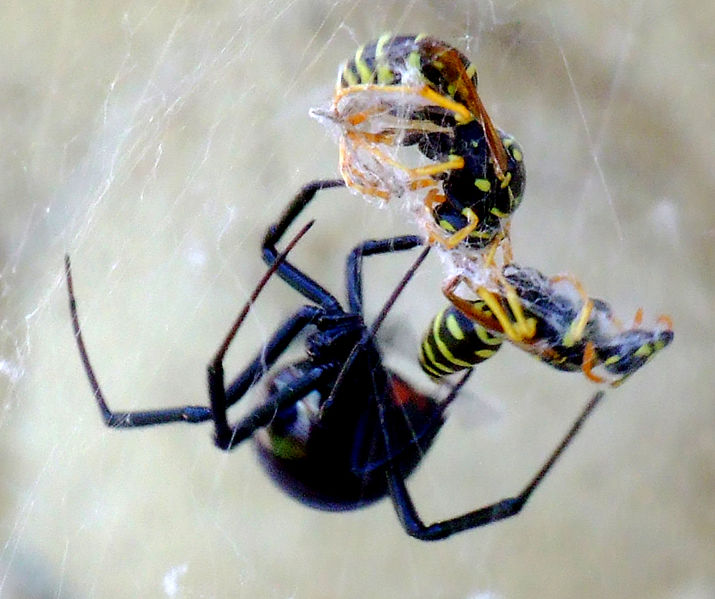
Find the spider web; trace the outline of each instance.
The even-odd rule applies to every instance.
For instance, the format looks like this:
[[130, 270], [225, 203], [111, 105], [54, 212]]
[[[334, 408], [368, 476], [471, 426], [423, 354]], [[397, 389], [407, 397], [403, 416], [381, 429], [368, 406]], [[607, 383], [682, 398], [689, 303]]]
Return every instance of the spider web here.
[[[0, 10], [0, 28], [10, 50], [0, 80], [3, 138], [0, 222], [0, 439], [3, 462], [0, 597], [534, 597], [707, 597], [715, 591], [713, 555], [715, 479], [711, 312], [715, 266], [712, 155], [715, 14], [701, 3], [629, 0], [617, 4], [585, 2], [396, 2], [246, 0], [239, 3], [5, 3]], [[338, 64], [382, 32], [429, 32], [461, 49], [478, 66], [481, 96], [498, 126], [513, 134], [524, 148], [528, 179], [524, 203], [514, 217], [512, 235], [516, 260], [547, 273], [572, 272], [627, 321], [640, 305], [651, 315], [669, 312], [676, 323], [676, 343], [623, 387], [613, 391], [519, 518], [437, 544], [418, 544], [403, 533], [388, 501], [354, 513], [326, 514], [309, 510], [281, 494], [262, 473], [247, 446], [225, 455], [212, 447], [210, 426], [119, 432], [103, 429], [72, 339], [62, 267], [63, 253], [71, 254], [80, 317], [94, 367], [112, 408], [136, 409], [206, 402], [205, 366], [264, 268], [258, 247], [266, 227], [304, 182], [338, 174], [335, 143], [307, 114], [330, 97]], [[513, 348], [506, 348], [477, 371], [430, 454], [409, 484], [419, 511], [427, 521], [450, 517], [514, 493], [532, 476], [594, 389], [580, 376], [557, 373]], [[307, 213], [319, 220], [291, 257], [342, 299], [345, 256], [358, 241], [411, 232], [401, 213], [372, 206], [341, 190], [324, 192]], [[433, 256], [400, 299], [382, 332], [387, 362], [421, 389], [435, 391], [416, 365], [417, 342], [430, 319], [441, 306], [439, 262]], [[225, 371], [235, 374], [302, 299], [278, 280], [270, 282], [229, 354]], [[411, 257], [368, 260], [365, 275], [368, 321], [375, 316]]]

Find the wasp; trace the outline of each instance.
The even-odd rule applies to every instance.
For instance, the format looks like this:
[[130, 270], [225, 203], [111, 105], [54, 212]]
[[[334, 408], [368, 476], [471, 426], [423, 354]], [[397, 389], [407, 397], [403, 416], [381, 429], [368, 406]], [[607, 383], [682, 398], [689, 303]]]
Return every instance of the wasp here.
[[[332, 104], [328, 110], [314, 110], [313, 114], [337, 130], [340, 150], [340, 172], [348, 187], [364, 195], [388, 201], [395, 196], [407, 197], [409, 206], [417, 213], [417, 219], [430, 241], [451, 250], [458, 247], [481, 250], [494, 243], [508, 242], [508, 221], [522, 201], [525, 184], [525, 170], [522, 149], [512, 136], [496, 128], [477, 93], [477, 69], [463, 53], [446, 43], [428, 35], [386, 35], [363, 46], [340, 69]], [[398, 149], [414, 145], [427, 163], [410, 167], [397, 157]]]
[[472, 300], [456, 295], [455, 290], [464, 280], [458, 276], [447, 285], [445, 291], [451, 303], [434, 318], [422, 341], [420, 359], [423, 370], [435, 379], [473, 366], [493, 356], [506, 338], [554, 368], [565, 371], [582, 371], [592, 382], [607, 382], [615, 386], [646, 364], [655, 354], [670, 344], [673, 338], [672, 323], [669, 317], [661, 315], [652, 329], [643, 326], [642, 310], [638, 310], [631, 328], [627, 328], [614, 316], [610, 307], [605, 301], [589, 297], [578, 282], [569, 275], [547, 277], [534, 268], [523, 267], [513, 262], [503, 267], [503, 283], [499, 292], [482, 293]]

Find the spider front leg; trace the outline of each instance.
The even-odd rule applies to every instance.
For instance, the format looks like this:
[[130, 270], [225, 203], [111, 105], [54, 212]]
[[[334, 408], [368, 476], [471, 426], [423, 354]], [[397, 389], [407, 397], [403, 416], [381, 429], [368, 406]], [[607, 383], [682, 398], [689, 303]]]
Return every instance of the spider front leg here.
[[[387, 475], [390, 494], [399, 519], [408, 534], [421, 540], [439, 540], [459, 532], [487, 525], [509, 518], [518, 514], [578, 432], [581, 427], [603, 397], [603, 392], [598, 392], [592, 397], [561, 441], [537, 473], [519, 494], [456, 517], [428, 525], [424, 524], [416, 510], [405, 484], [403, 477], [399, 474], [393, 461], [389, 462]], [[389, 448], [389, 437], [385, 420], [385, 411], [384, 400], [381, 400], [379, 406], [384, 437]]]

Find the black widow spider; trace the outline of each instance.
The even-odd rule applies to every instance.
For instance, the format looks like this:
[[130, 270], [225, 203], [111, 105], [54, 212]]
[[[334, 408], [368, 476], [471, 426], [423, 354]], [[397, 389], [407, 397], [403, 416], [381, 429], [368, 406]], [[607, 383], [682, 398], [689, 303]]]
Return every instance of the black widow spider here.
[[[269, 228], [263, 243], [264, 258], [272, 265], [253, 293], [208, 368], [210, 407], [192, 406], [136, 412], [114, 412], [109, 409], [89, 361], [81, 333], [72, 282], [69, 257], [65, 261], [71, 316], [80, 355], [96, 400], [108, 427], [131, 428], [177, 422], [198, 423], [213, 420], [215, 429], [215, 444], [226, 451], [252, 436], [265, 469], [284, 491], [310, 506], [328, 510], [345, 510], [357, 508], [389, 494], [406, 533], [423, 540], [435, 540], [517, 515], [602, 397], [602, 392], [593, 396], [551, 456], [519, 495], [432, 525], [423, 524], [405, 487], [405, 478], [418, 464], [444, 423], [445, 411], [471, 372], [463, 376], [444, 401], [421, 393], [384, 366], [373, 335], [429, 249], [424, 250], [396, 288], [371, 328], [363, 322], [362, 281], [362, 256], [403, 251], [422, 245], [422, 239], [411, 235], [360, 243], [347, 258], [347, 290], [349, 310], [343, 310], [339, 301], [303, 272], [284, 260], [286, 255], [312, 224], [311, 220], [280, 254], [276, 249], [277, 242], [319, 189], [344, 185], [342, 181], [316, 181], [305, 186], [296, 196], [277, 223]], [[262, 288], [274, 271], [315, 305], [305, 305], [279, 327], [248, 366], [227, 388], [224, 383], [223, 358], [239, 327]], [[315, 329], [306, 336], [306, 358], [277, 370], [270, 378], [265, 401], [235, 424], [228, 424], [227, 409], [238, 401], [268, 373], [293, 340], [309, 325]]]

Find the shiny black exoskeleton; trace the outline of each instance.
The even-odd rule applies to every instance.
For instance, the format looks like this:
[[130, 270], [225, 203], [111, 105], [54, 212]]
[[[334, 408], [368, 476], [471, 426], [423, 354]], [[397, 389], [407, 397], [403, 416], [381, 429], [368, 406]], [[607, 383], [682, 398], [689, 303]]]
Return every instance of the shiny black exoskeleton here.
[[[445, 409], [455, 397], [466, 375], [443, 402], [421, 393], [384, 365], [373, 334], [426, 253], [426, 249], [399, 285], [370, 329], [363, 321], [362, 282], [362, 257], [407, 250], [423, 244], [415, 235], [362, 243], [353, 250], [347, 260], [348, 310], [313, 279], [284, 259], [299, 236], [281, 253], [275, 248], [289, 226], [320, 189], [342, 186], [343, 181], [316, 181], [305, 186], [265, 237], [263, 245], [264, 258], [271, 265], [208, 367], [209, 407], [192, 405], [133, 412], [110, 411], [89, 360], [80, 328], [68, 256], [65, 263], [73, 329], [83, 365], [106, 425], [115, 428], [132, 428], [182, 422], [190, 424], [213, 421], [216, 445], [226, 451], [253, 437], [264, 467], [283, 490], [312, 507], [330, 510], [354, 509], [389, 494], [406, 533], [423, 540], [434, 540], [517, 515], [602, 396], [595, 395], [554, 452], [520, 494], [446, 520], [427, 525], [421, 521], [404, 482], [428, 450], [444, 422]], [[312, 303], [304, 306], [277, 328], [247, 367], [227, 387], [224, 381], [223, 358], [239, 327], [271, 273], [275, 272]], [[235, 423], [228, 422], [227, 410], [268, 374], [269, 384], [264, 401]], [[294, 340], [307, 328], [306, 358], [273, 371], [277, 361]]]

